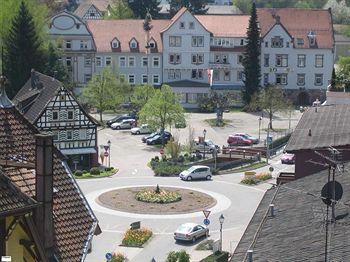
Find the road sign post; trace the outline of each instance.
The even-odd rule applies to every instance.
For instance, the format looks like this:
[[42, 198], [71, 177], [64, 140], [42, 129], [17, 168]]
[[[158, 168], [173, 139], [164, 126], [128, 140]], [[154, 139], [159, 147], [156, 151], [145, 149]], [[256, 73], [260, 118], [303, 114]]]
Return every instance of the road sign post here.
[[206, 219], [208, 218], [211, 212], [210, 210], [203, 210], [203, 213]]
[[210, 224], [210, 220], [206, 218], [206, 219], [203, 220], [203, 224], [207, 226]]

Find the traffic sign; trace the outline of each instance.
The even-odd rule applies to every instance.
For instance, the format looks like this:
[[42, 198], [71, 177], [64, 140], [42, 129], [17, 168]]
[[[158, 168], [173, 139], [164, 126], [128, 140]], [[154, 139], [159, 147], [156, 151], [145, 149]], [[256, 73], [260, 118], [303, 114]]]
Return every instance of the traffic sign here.
[[206, 218], [205, 220], [204, 218], [203, 224], [207, 226], [210, 224], [210, 220]]
[[160, 154], [163, 155], [164, 153], [164, 149], [162, 147], [160, 150]]
[[271, 165], [269, 168], [270, 173], [271, 172], [275, 171], [274, 170], [274, 169]]
[[210, 210], [203, 210], [203, 213], [206, 219], [208, 218], [211, 212]]
[[106, 150], [106, 152], [104, 152], [104, 156], [107, 157], [109, 156], [109, 154]]
[[107, 261], [110, 261], [112, 258], [113, 257], [111, 253], [106, 253], [105, 258], [106, 256]]

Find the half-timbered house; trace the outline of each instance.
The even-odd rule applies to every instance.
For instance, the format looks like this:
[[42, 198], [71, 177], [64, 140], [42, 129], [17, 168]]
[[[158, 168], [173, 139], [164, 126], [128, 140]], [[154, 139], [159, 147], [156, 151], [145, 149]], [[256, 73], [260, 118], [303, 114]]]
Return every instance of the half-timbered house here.
[[30, 78], [14, 98], [14, 102], [18, 108], [30, 122], [36, 126], [40, 130], [52, 134], [55, 146], [68, 158], [69, 165], [73, 170], [80, 169], [88, 169], [98, 165], [97, 130], [98, 122], [85, 111], [71, 92], [65, 88], [61, 82], [54, 78], [40, 73], [33, 70]]

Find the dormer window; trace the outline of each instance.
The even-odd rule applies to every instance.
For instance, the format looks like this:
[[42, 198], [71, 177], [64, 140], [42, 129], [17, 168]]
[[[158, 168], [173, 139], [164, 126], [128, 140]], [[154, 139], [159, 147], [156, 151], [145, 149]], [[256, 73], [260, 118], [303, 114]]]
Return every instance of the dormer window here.
[[312, 31], [311, 30], [308, 34], [309, 42], [310, 46], [314, 46], [316, 42], [316, 36], [314, 32]]
[[138, 44], [136, 40], [134, 39], [133, 38], [130, 42], [130, 48], [132, 49], [136, 49], [138, 46]]
[[283, 38], [279, 37], [281, 36], [276, 36], [272, 38], [271, 39], [271, 47], [274, 48], [282, 48], [283, 46]]
[[150, 39], [149, 46], [152, 50], [153, 49], [156, 47], [156, 44], [154, 40], [152, 39], [151, 41]]
[[304, 39], [302, 38], [297, 38], [297, 45], [301, 46], [304, 45]]
[[113, 39], [112, 43], [111, 41], [112, 48], [119, 48], [119, 41], [117, 39]]

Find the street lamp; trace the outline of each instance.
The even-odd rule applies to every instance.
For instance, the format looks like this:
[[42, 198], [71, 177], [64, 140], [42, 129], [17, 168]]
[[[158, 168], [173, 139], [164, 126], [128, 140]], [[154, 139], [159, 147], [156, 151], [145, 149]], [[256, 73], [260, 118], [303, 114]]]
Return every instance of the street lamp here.
[[220, 250], [218, 251], [222, 252], [222, 232], [223, 224], [225, 219], [222, 213], [219, 218], [220, 226]]
[[262, 117], [260, 116], [258, 120], [259, 120], [259, 137], [258, 138], [260, 142], [260, 135], [261, 125]]
[[108, 144], [109, 158], [109, 162], [108, 167], [110, 167], [110, 163], [111, 153], [110, 155], [111, 147], [111, 142], [109, 139], [107, 143]]
[[204, 158], [205, 160], [205, 144], [206, 146], [205, 142], [206, 134], [207, 132], [205, 128], [203, 131], [204, 142], [203, 140], [204, 146], [203, 160]]

